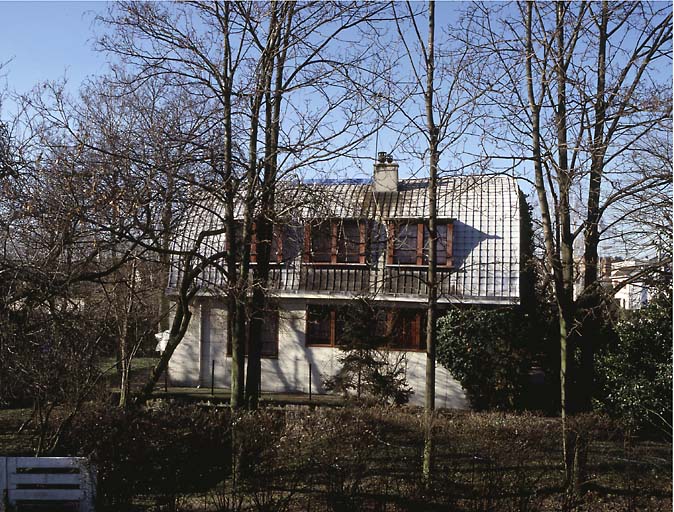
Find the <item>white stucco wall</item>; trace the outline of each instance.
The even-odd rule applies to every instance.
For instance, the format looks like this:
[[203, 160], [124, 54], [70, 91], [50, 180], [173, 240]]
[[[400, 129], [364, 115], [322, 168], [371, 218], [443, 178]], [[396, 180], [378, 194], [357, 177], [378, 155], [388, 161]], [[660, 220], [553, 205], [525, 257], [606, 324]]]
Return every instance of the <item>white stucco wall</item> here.
[[[288, 392], [309, 393], [309, 374], [311, 370], [311, 385], [313, 393], [326, 393], [322, 382], [338, 370], [339, 349], [327, 347], [306, 347], [305, 336], [306, 314], [306, 302], [300, 299], [279, 301], [279, 337], [278, 358], [262, 358], [262, 390], [270, 392]], [[193, 307], [193, 317], [185, 338], [176, 350], [169, 365], [170, 385], [195, 387], [199, 385], [208, 388], [211, 384], [211, 363], [215, 361], [214, 383], [216, 387], [230, 387], [231, 357], [226, 357], [226, 311], [213, 300], [204, 299]], [[393, 360], [400, 357], [405, 357], [407, 380], [414, 392], [410, 400], [411, 405], [423, 405], [425, 380], [425, 352], [414, 352], [389, 351], [388, 355]], [[436, 366], [436, 408], [469, 408], [463, 389], [444, 367]]]
[[[169, 364], [169, 379], [172, 386], [187, 386], [194, 387], [199, 384], [200, 359], [201, 339], [201, 305], [197, 301], [191, 308], [193, 315], [188, 329], [183, 339], [174, 352]], [[169, 319], [169, 324], [173, 323], [174, 313], [172, 312]]]

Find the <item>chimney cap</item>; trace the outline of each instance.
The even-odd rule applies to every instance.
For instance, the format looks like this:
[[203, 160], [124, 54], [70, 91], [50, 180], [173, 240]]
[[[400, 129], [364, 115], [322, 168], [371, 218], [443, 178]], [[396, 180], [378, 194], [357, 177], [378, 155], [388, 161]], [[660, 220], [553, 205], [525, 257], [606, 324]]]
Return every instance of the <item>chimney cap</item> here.
[[386, 152], [378, 152], [378, 158], [377, 156], [378, 163], [393, 163], [393, 156], [390, 154]]

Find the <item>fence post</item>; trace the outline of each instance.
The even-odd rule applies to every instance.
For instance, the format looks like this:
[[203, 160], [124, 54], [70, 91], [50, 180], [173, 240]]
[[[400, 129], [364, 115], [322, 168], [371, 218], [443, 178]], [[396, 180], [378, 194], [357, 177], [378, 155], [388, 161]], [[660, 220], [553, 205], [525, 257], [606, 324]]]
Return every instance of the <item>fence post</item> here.
[[215, 364], [215, 360], [212, 360], [211, 377], [211, 396], [214, 396], [214, 382]]
[[80, 461], [80, 470], [81, 480], [82, 498], [80, 502], [80, 512], [94, 512], [95, 508], [97, 479], [96, 470], [93, 464], [88, 459], [84, 462]]
[[8, 504], [7, 465], [7, 457], [0, 457], [0, 512], [6, 512]]
[[312, 365], [313, 364], [309, 363], [309, 400], [313, 399], [312, 398]]

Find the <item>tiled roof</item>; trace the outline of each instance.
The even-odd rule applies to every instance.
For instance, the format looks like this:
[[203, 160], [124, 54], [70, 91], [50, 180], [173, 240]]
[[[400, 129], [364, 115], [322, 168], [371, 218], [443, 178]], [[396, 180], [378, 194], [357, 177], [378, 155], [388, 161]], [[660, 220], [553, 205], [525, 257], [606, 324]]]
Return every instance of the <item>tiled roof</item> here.
[[[454, 266], [444, 292], [445, 300], [492, 303], [514, 302], [519, 299], [520, 251], [520, 205], [519, 191], [515, 179], [505, 176], [481, 175], [438, 179], [438, 219], [453, 221], [453, 254]], [[427, 180], [401, 180], [398, 193], [375, 193], [371, 184], [282, 184], [277, 193], [277, 208], [281, 222], [294, 225], [329, 218], [366, 218], [381, 221], [400, 219], [424, 219], [428, 217]], [[206, 202], [197, 207], [175, 241], [174, 248], [190, 248], [201, 230], [223, 226], [224, 208], [221, 204]], [[205, 255], [224, 245], [224, 234], [207, 238], [200, 252]], [[211, 268], [203, 278], [211, 287], [223, 284], [222, 278]], [[176, 271], [172, 271], [169, 287], [175, 287], [179, 277]], [[281, 291], [289, 286], [301, 295], [299, 284], [280, 285]]]

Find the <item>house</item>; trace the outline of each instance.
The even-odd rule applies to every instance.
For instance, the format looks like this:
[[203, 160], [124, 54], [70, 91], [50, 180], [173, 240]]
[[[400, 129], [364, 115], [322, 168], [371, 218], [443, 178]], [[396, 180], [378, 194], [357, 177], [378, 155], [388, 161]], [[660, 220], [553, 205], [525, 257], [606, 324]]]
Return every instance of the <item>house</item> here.
[[609, 290], [617, 290], [614, 295], [614, 299], [619, 307], [629, 310], [640, 309], [648, 304], [654, 292], [652, 281], [652, 270], [655, 262], [636, 260], [613, 260], [604, 258], [602, 269], [602, 284]]
[[[627, 310], [640, 309], [649, 303], [655, 291], [654, 276], [658, 270], [662, 271], [662, 262], [655, 260], [626, 260], [614, 257], [600, 257], [599, 262], [599, 278], [602, 286], [608, 294], [613, 296], [613, 300], [618, 307]], [[578, 257], [576, 265], [576, 278], [574, 284], [574, 298], [578, 298], [582, 291], [583, 283], [584, 265], [582, 257]]]
[[[393, 336], [384, 351], [391, 360], [404, 365], [407, 379], [414, 391], [410, 403], [423, 404], [425, 369], [425, 328], [427, 240], [426, 220], [428, 216], [427, 179], [398, 180], [398, 166], [390, 156], [380, 153], [372, 182], [332, 182], [284, 184], [285, 190], [278, 194], [282, 219], [276, 223], [273, 247], [270, 296], [274, 307], [269, 313], [263, 341], [262, 391], [309, 392], [310, 381], [313, 393], [325, 392], [323, 381], [338, 370], [340, 309], [356, 296], [368, 295], [384, 312]], [[499, 305], [518, 304], [520, 293], [520, 192], [514, 179], [506, 176], [482, 175], [439, 179], [438, 184], [438, 304], [441, 309], [458, 304]], [[203, 287], [194, 302], [192, 320], [187, 334], [170, 361], [169, 376], [172, 385], [210, 386], [212, 372], [216, 388], [229, 386], [230, 360], [226, 339], [227, 317], [223, 300], [224, 276], [211, 268], [203, 274]], [[193, 240], [198, 232], [219, 226], [223, 205], [206, 204], [191, 217], [175, 243], [177, 248]], [[462, 387], [443, 367], [437, 366], [436, 407], [461, 408], [468, 407]], [[177, 265], [171, 272], [168, 293], [174, 293], [181, 276]], [[226, 243], [222, 234], [208, 240], [205, 252]]]

